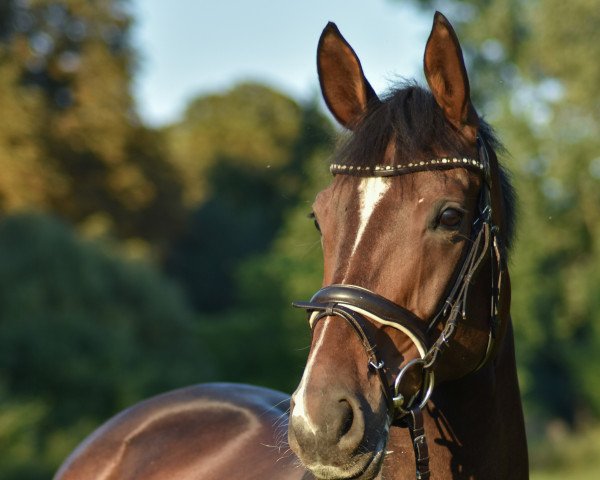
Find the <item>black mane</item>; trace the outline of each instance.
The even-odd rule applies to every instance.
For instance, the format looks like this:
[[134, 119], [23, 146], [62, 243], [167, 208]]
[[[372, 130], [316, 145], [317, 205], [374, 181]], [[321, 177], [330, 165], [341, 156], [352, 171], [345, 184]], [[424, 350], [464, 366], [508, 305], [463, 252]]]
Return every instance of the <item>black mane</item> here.
[[[441, 109], [437, 104], [431, 92], [413, 83], [406, 83], [394, 89], [382, 98], [381, 102], [370, 104], [367, 112], [351, 135], [344, 139], [335, 152], [331, 162], [355, 166], [396, 165], [409, 162], [426, 161], [443, 157], [458, 158], [477, 158], [477, 149], [463, 138], [446, 120]], [[515, 193], [507, 172], [501, 167], [501, 186], [507, 226], [507, 230], [504, 234], [505, 245], [509, 249], [513, 241], [515, 226]], [[478, 133], [495, 152], [505, 152], [491, 127], [482, 119]], [[385, 158], [388, 146], [393, 140], [395, 144], [395, 158]]]

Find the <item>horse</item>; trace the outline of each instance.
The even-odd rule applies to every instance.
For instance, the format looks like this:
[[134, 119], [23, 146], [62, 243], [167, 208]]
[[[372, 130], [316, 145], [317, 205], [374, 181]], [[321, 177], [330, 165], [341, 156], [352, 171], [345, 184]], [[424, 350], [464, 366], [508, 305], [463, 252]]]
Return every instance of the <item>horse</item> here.
[[320, 85], [327, 107], [349, 134], [335, 152], [330, 167], [334, 179], [315, 199], [311, 215], [320, 233], [324, 259], [323, 286], [309, 301], [295, 302], [295, 306], [306, 310], [312, 337], [306, 367], [293, 396], [254, 386], [233, 384], [204, 384], [185, 388], [146, 400], [117, 415], [91, 434], [62, 465], [54, 480], [118, 479], [359, 479], [528, 479], [527, 446], [517, 378], [510, 308], [510, 283], [507, 261], [514, 233], [515, 201], [512, 186], [495, 153], [501, 147], [489, 126], [478, 115], [470, 99], [470, 86], [459, 41], [449, 21], [437, 11], [424, 54], [424, 70], [429, 90], [407, 82], [380, 99], [366, 79], [358, 56], [333, 23], [327, 24], [318, 43], [317, 62]]

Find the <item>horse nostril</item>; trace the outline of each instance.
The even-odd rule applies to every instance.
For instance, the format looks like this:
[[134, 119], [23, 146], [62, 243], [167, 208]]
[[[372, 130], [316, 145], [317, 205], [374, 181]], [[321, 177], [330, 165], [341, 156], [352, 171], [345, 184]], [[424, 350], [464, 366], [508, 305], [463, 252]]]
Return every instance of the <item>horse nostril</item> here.
[[354, 419], [354, 412], [352, 407], [347, 400], [340, 400], [343, 409], [342, 414], [342, 420], [340, 430], [340, 438], [345, 436], [350, 430], [352, 426]]

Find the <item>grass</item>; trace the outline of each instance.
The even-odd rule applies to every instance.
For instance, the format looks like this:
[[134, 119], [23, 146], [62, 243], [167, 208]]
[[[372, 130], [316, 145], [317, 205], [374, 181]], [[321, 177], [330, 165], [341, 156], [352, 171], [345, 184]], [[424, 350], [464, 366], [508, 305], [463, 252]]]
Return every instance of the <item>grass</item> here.
[[600, 426], [587, 431], [574, 434], [565, 434], [556, 439], [531, 442], [530, 447], [531, 480], [600, 480]]

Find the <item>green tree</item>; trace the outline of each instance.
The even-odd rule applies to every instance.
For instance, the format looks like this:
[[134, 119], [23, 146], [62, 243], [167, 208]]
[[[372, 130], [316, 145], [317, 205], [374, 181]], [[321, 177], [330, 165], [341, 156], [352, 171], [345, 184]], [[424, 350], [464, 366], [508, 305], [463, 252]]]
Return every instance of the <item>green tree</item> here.
[[214, 377], [214, 365], [196, 332], [191, 311], [175, 286], [146, 264], [125, 261], [96, 244], [82, 241], [65, 225], [50, 217], [35, 215], [18, 215], [4, 219], [0, 224], [0, 475], [3, 479], [48, 478], [74, 446], [109, 416], [145, 397], [170, 389]]
[[216, 311], [224, 309], [236, 300], [234, 272], [241, 261], [268, 250], [281, 225], [283, 214], [296, 204], [304, 185], [303, 167], [307, 159], [331, 141], [331, 127], [314, 104], [299, 105], [291, 99], [267, 87], [256, 84], [242, 84], [223, 94], [204, 97], [193, 101], [181, 123], [169, 130], [175, 161], [188, 181], [187, 198], [194, 207], [185, 232], [173, 246], [167, 262], [167, 271], [181, 282], [196, 307], [203, 311]]
[[239, 169], [238, 177], [248, 174], [271, 174], [265, 170], [277, 171], [289, 163], [289, 156], [298, 137], [300, 128], [301, 108], [294, 100], [268, 87], [255, 83], [242, 83], [225, 92], [203, 96], [191, 101], [184, 114], [182, 120], [168, 129], [169, 144], [174, 163], [180, 170], [185, 181], [185, 198], [189, 206], [196, 206], [214, 192], [212, 171], [230, 167]]
[[26, 209], [52, 211], [90, 230], [103, 229], [124, 238], [140, 237], [161, 244], [181, 220], [181, 187], [179, 179], [167, 161], [162, 137], [140, 126], [131, 92], [131, 81], [135, 66], [135, 56], [129, 37], [131, 22], [127, 0], [90, 1], [84, 0], [37, 0], [28, 2], [2, 1], [3, 20], [0, 24], [0, 104], [3, 126], [0, 136], [0, 165], [7, 174], [0, 183], [0, 208], [5, 212]]
[[[306, 361], [310, 339], [310, 330], [307, 324], [305, 312], [291, 308], [291, 301], [309, 299], [322, 281], [322, 254], [319, 235], [309, 215], [314, 197], [330, 180], [327, 158], [333, 146], [327, 141], [306, 158], [302, 168], [303, 190], [297, 202], [285, 212], [282, 225], [267, 252], [249, 257], [238, 263], [234, 278], [236, 297], [233, 306], [205, 320], [199, 327], [220, 367], [219, 375], [226, 380], [254, 383], [291, 392], [297, 385]], [[320, 112], [314, 111], [316, 118], [323, 122]]]

